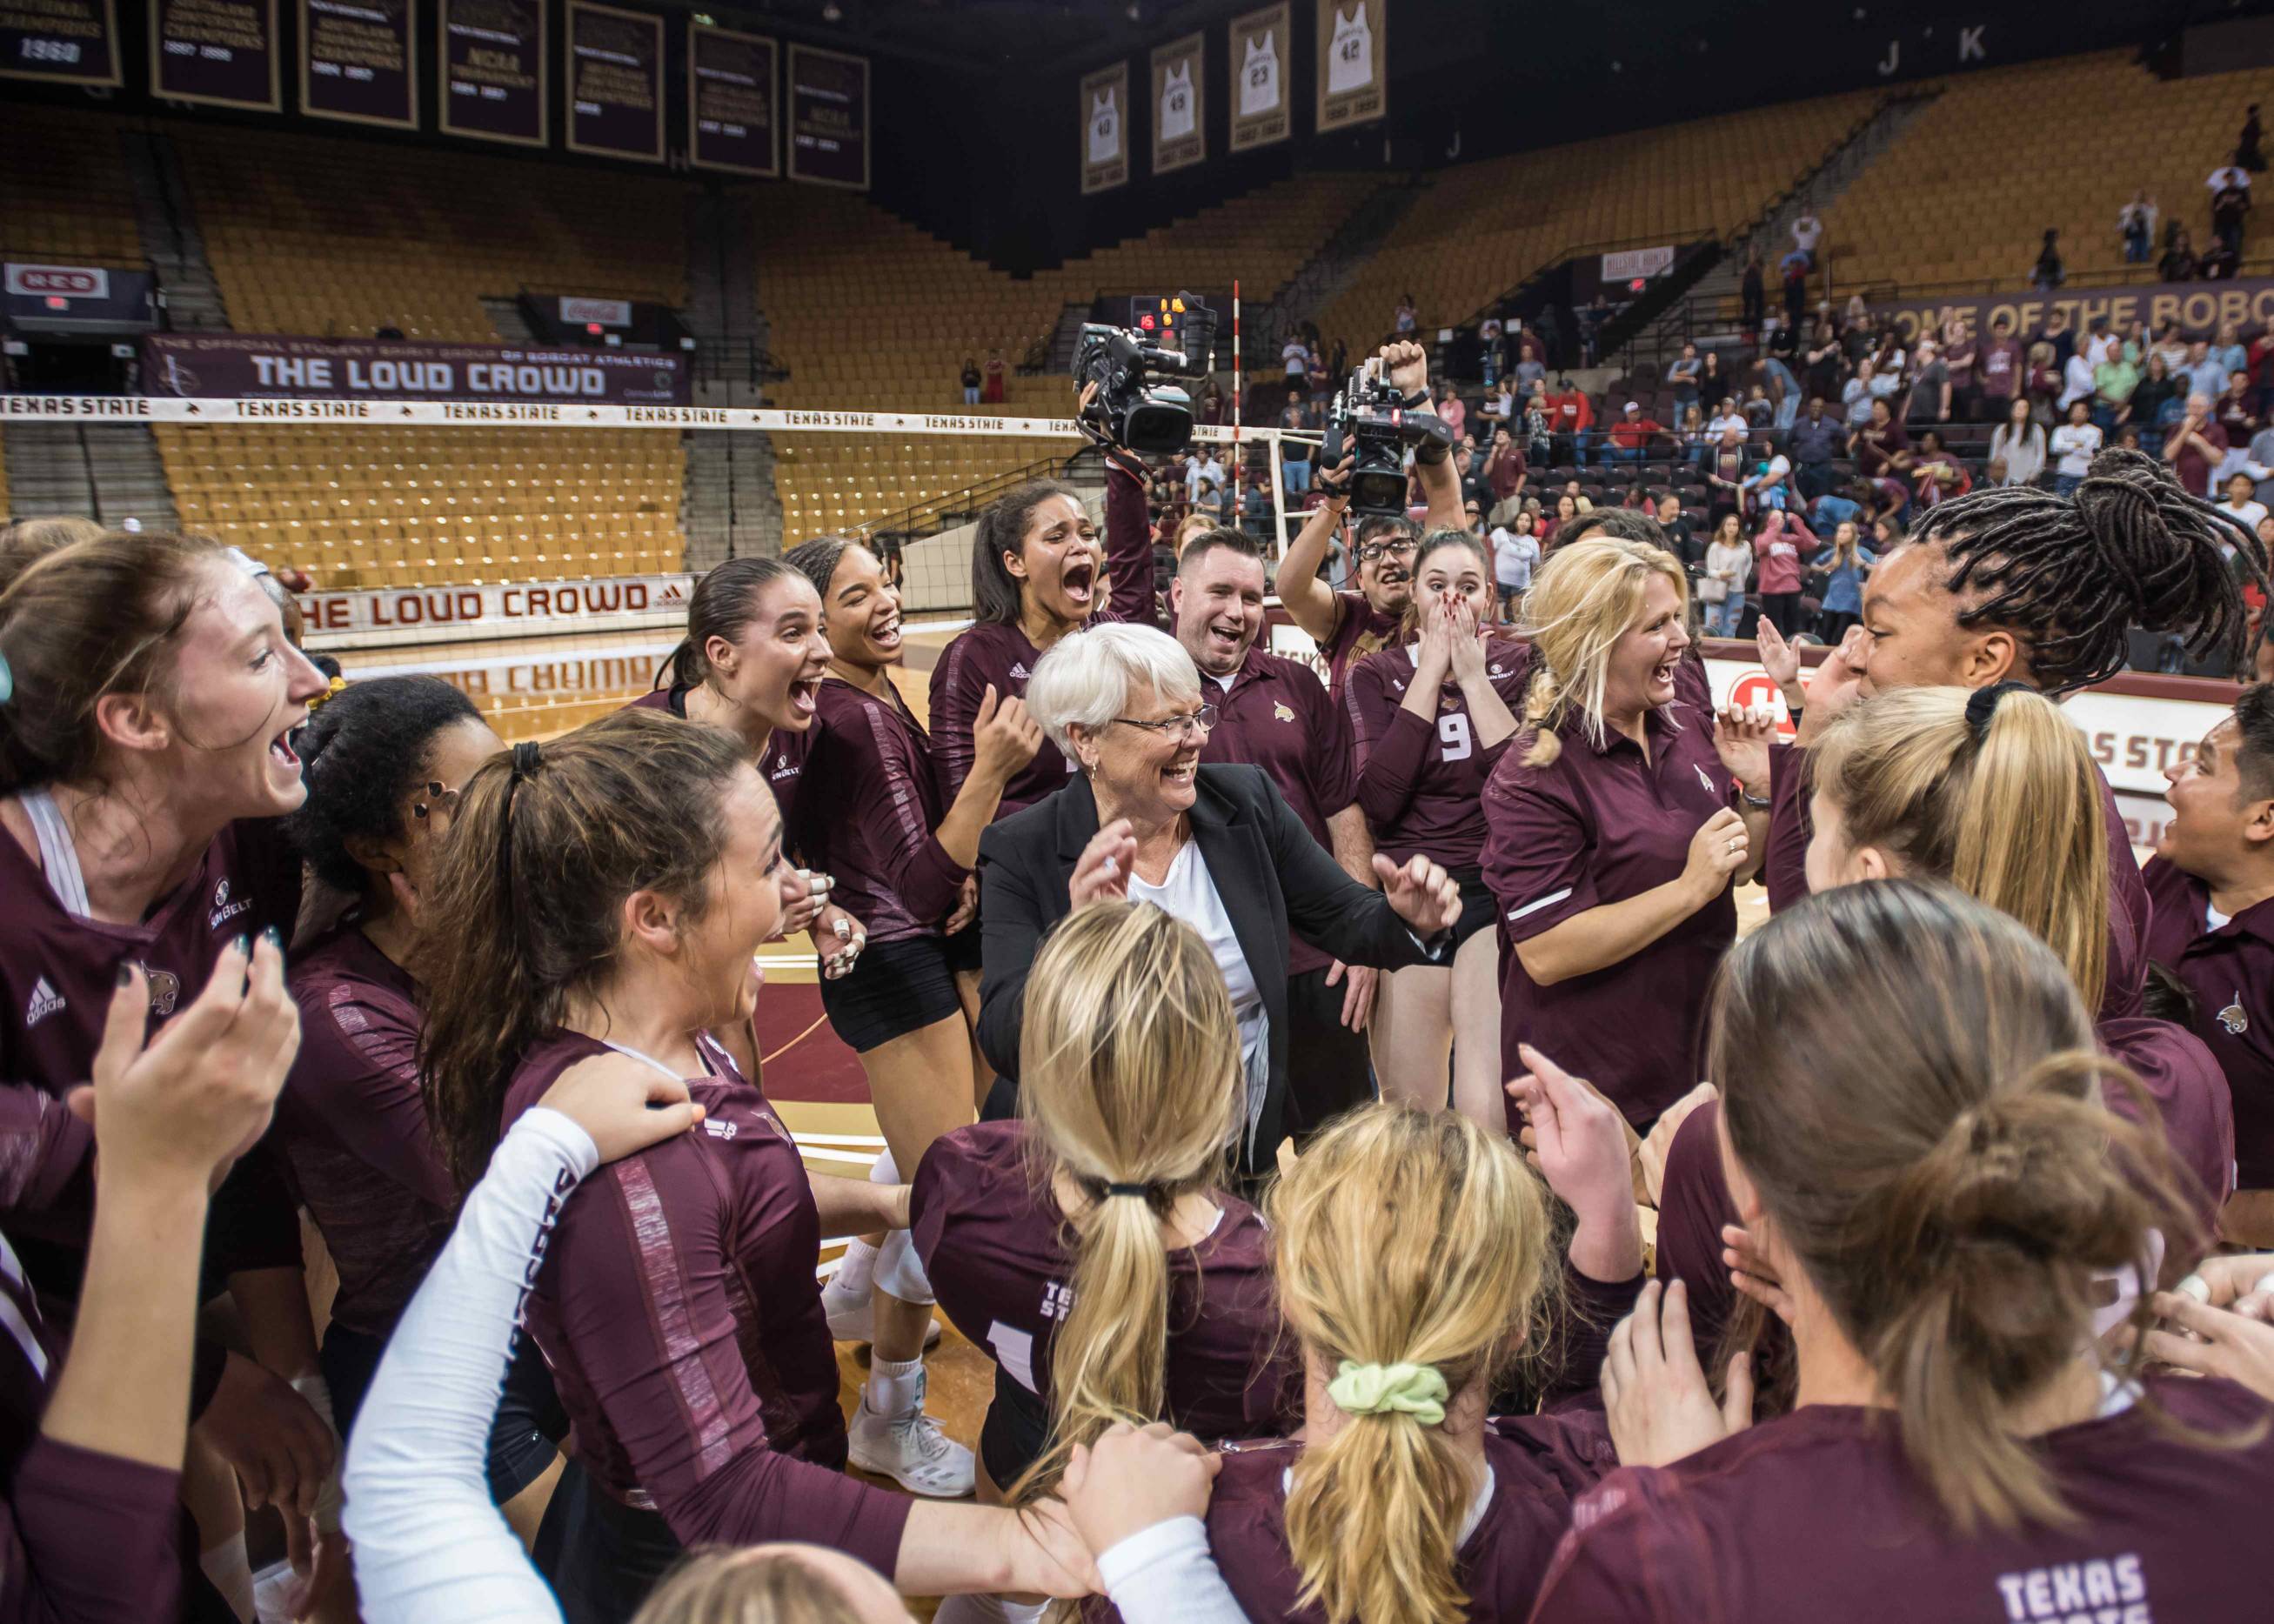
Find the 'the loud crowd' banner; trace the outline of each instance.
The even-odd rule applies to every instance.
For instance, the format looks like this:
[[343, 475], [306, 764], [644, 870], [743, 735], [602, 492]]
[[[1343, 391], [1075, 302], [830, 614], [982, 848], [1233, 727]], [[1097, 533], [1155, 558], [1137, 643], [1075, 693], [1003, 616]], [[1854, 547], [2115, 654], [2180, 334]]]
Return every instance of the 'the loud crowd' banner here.
[[399, 400], [481, 402], [676, 402], [686, 399], [687, 383], [679, 357], [586, 350], [531, 351], [500, 346], [432, 344], [211, 334], [153, 334], [143, 339], [143, 387], [152, 395], [282, 400]]
[[1317, 16], [1319, 78], [1316, 128], [1321, 134], [1382, 117], [1386, 112], [1386, 0], [1321, 0]]
[[779, 173], [776, 147], [777, 47], [772, 40], [701, 23], [690, 23], [688, 34], [689, 158], [695, 166], [771, 177]]
[[665, 155], [663, 89], [664, 23], [659, 16], [625, 11], [588, 0], [568, 0], [565, 64], [568, 101], [567, 147], [572, 152], [661, 163]]
[[496, 624], [501, 631], [526, 632], [540, 629], [538, 622], [591, 622], [644, 613], [683, 612], [696, 576], [682, 574], [644, 577], [611, 577], [578, 581], [307, 593], [297, 596], [308, 631], [313, 634], [417, 630]]
[[123, 84], [115, 0], [0, 0], [0, 76], [56, 83], [117, 87]]
[[1292, 61], [1288, 4], [1282, 2], [1235, 18], [1229, 26], [1229, 61], [1232, 82], [1229, 149], [1234, 153], [1284, 140], [1291, 134], [1291, 92], [1289, 77]]
[[2071, 330], [2080, 330], [2102, 317], [2153, 332], [2175, 320], [2187, 338], [2212, 339], [2220, 327], [2232, 324], [2240, 331], [2274, 324], [2274, 278], [2262, 277], [2210, 282], [2135, 284], [2051, 293], [2021, 292], [1927, 299], [1896, 299], [1871, 304], [1874, 318], [1892, 318], [1907, 338], [1924, 327], [1933, 329], [1954, 317], [1968, 320], [1978, 337], [1986, 335], [2001, 315], [2014, 322], [2018, 334], [2038, 332], [2056, 310], [2065, 312]]
[[299, 86], [302, 109], [310, 116], [398, 128], [418, 128], [417, 22], [412, 0], [300, 0]]
[[1091, 72], [1081, 81], [1078, 93], [1081, 118], [1081, 191], [1086, 194], [1121, 186], [1129, 179], [1128, 117], [1128, 66], [1125, 61]]
[[1205, 35], [1197, 33], [1155, 49], [1151, 55], [1151, 87], [1155, 111], [1151, 170], [1157, 175], [1199, 163], [1205, 156], [1205, 124], [1202, 89]]
[[547, 145], [549, 134], [545, 0], [439, 0], [440, 93], [438, 100], [440, 130], [448, 134], [540, 147]]
[[152, 94], [165, 99], [276, 112], [282, 108], [276, 0], [151, 0], [149, 30]]

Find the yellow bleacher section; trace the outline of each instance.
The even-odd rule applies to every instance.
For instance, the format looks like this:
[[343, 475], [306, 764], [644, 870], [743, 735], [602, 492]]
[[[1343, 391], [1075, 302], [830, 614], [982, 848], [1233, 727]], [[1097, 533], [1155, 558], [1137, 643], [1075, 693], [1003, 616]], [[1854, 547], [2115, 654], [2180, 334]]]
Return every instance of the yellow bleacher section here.
[[215, 274], [236, 330], [362, 338], [391, 325], [412, 340], [494, 342], [499, 338], [478, 300], [529, 289], [684, 303], [686, 183], [558, 164], [432, 151], [358, 140], [176, 124], [168, 132], [178, 149]]
[[158, 444], [184, 527], [222, 538], [263, 559], [306, 569], [325, 590], [676, 572], [685, 547], [677, 518], [685, 463], [679, 434], [650, 430], [450, 429], [358, 424], [342, 427], [290, 425], [156, 426]]
[[[776, 403], [804, 409], [961, 410], [960, 365], [999, 350], [1008, 370], [1004, 404], [976, 409], [992, 415], [1062, 417], [1070, 412], [1069, 381], [1063, 376], [1019, 376], [1015, 370], [1031, 346], [1052, 333], [1064, 306], [1107, 292], [1227, 289], [1236, 275], [1246, 297], [1263, 300], [1284, 285], [1344, 217], [1368, 184], [1362, 178], [1318, 173], [1292, 177], [1027, 280], [1003, 274], [855, 195], [781, 186], [760, 192], [758, 301], [771, 326], [770, 351], [792, 374], [768, 392]], [[938, 499], [1045, 458], [1069, 456], [1081, 442], [1064, 439], [804, 433], [775, 435], [776, 486], [785, 514], [785, 545], [896, 515], [934, 512]], [[1219, 342], [1219, 360], [1229, 364], [1229, 321]]]
[[[2274, 70], [2261, 69], [2162, 82], [2120, 51], [1986, 71], [1943, 81], [1940, 94], [1823, 214], [1835, 287], [1841, 293], [1890, 282], [1904, 289], [1962, 280], [2009, 289], [2026, 287], [2046, 228], [2056, 228], [2071, 283], [2123, 268], [2117, 213], [2140, 186], [2189, 229], [2199, 252], [2210, 239], [2207, 177], [2229, 159], [2248, 102], [2274, 102]], [[2154, 281], [2153, 264], [2129, 267], [2122, 281]]]
[[1729, 234], [1818, 162], [1830, 147], [1872, 111], [1879, 93], [1861, 92], [1745, 111], [1678, 125], [1585, 140], [1442, 171], [1320, 321], [1321, 333], [1361, 354], [1391, 332], [1400, 296], [1413, 295], [1422, 333], [1459, 323], [1572, 248], [1660, 236], [1667, 242]]
[[146, 257], [136, 222], [132, 193], [120, 147], [124, 127], [118, 120], [68, 109], [0, 105], [0, 250], [15, 260], [68, 264], [145, 263]]

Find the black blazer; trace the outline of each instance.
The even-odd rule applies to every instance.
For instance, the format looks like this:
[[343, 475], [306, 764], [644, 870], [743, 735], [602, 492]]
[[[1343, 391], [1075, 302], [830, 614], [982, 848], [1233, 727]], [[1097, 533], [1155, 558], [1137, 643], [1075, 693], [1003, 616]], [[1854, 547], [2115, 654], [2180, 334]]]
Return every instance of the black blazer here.
[[[1253, 1148], [1251, 1171], [1270, 1169], [1284, 1130], [1289, 1020], [1287, 1001], [1289, 929], [1345, 963], [1387, 968], [1449, 961], [1451, 933], [1440, 932], [1425, 949], [1381, 892], [1355, 882], [1315, 840], [1262, 770], [1246, 764], [1203, 763], [1198, 769], [1190, 826], [1261, 996], [1269, 1023], [1269, 1082]], [[1076, 776], [1053, 795], [986, 829], [979, 852], [983, 971], [978, 1037], [983, 1050], [1005, 1079], [1018, 1081], [1024, 996], [1028, 970], [1047, 931], [1069, 913], [1069, 885], [1079, 857], [1100, 826], [1089, 781]]]

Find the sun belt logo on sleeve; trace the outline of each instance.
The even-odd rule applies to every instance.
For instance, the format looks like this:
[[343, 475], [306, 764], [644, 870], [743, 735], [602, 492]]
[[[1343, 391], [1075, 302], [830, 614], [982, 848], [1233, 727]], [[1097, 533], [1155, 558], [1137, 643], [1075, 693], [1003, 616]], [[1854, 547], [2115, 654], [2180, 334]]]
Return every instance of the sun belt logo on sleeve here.
[[2248, 1016], [2240, 1005], [2239, 989], [2230, 1004], [2218, 1011], [2216, 1018], [2224, 1029], [2231, 1035], [2241, 1035], [2248, 1030]]

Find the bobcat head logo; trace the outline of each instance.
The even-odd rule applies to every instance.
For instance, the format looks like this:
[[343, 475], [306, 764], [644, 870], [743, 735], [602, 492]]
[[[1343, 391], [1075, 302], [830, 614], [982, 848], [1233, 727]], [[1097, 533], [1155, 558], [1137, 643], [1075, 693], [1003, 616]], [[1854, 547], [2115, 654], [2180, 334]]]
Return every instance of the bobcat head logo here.
[[1283, 702], [1275, 702], [1273, 709], [1276, 719], [1286, 723], [1293, 723], [1297, 719], [1295, 712]]
[[147, 982], [151, 1014], [161, 1017], [170, 1016], [177, 1005], [181, 987], [179, 978], [171, 973], [160, 971], [143, 966]]
[[2248, 1017], [2240, 1003], [2239, 989], [2231, 1003], [2218, 1011], [2216, 1018], [2223, 1028], [2231, 1035], [2241, 1035], [2248, 1030]]

